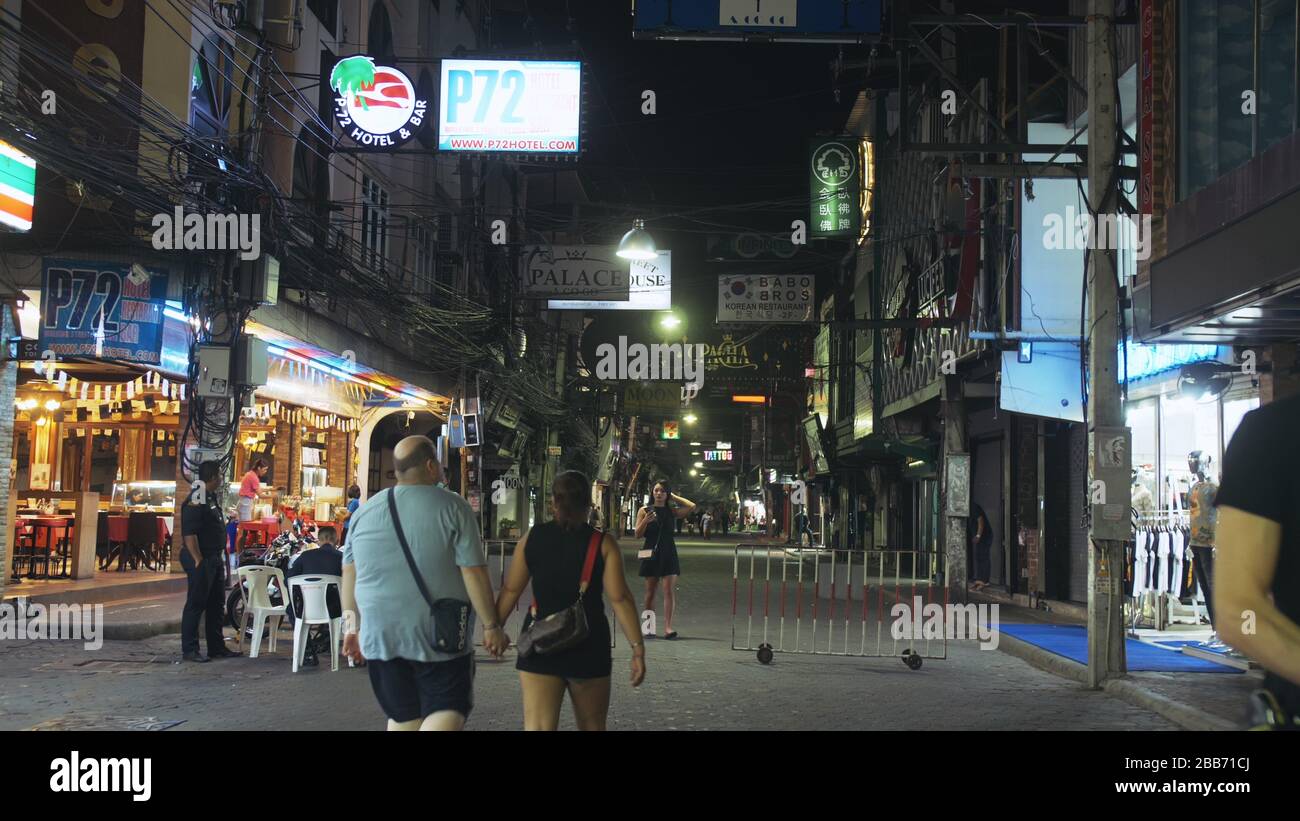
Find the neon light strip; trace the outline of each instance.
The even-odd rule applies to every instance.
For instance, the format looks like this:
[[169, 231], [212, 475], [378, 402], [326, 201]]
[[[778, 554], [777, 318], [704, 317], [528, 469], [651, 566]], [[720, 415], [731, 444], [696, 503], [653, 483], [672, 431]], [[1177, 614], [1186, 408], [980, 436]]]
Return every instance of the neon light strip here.
[[[342, 370], [292, 352], [278, 345], [268, 343], [268, 353], [303, 364], [320, 372], [404, 399], [429, 404], [430, 400], [424, 397], [396, 390], [362, 378]], [[172, 306], [180, 304], [169, 300], [163, 315], [189, 324], [192, 318]], [[180, 360], [187, 363], [189, 360]]]
[[392, 396], [428, 404], [428, 400], [422, 397], [389, 388], [381, 384], [366, 380], [333, 367], [299, 355], [275, 345], [268, 345], [268, 351], [273, 354], [305, 365], [326, 374], [390, 394]]

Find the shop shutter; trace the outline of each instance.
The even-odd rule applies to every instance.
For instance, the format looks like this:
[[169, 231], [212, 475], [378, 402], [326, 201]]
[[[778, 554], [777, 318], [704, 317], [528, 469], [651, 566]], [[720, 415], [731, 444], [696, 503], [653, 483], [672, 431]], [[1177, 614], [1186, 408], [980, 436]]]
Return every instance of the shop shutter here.
[[1088, 535], [1083, 526], [1084, 506], [1087, 496], [1087, 439], [1086, 426], [1073, 423], [1070, 427], [1069, 440], [1069, 496], [1068, 500], [1069, 566], [1069, 596], [1071, 601], [1087, 602], [1088, 558]]

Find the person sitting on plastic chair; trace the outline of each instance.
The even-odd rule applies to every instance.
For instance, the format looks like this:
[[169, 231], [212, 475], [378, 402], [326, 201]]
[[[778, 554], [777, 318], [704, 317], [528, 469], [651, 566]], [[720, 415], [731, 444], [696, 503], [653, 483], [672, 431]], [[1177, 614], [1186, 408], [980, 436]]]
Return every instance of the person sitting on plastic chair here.
[[[307, 543], [304, 549], [291, 559], [286, 574], [286, 586], [294, 576], [320, 575], [342, 576], [343, 558], [342, 552], [337, 548], [337, 531], [333, 526], [325, 525], [317, 529], [318, 544]], [[328, 647], [328, 640], [319, 624], [311, 627], [308, 638], [305, 665], [313, 666], [318, 663], [317, 651], [319, 646]], [[293, 623], [295, 602], [289, 602], [289, 617], [291, 627]]]

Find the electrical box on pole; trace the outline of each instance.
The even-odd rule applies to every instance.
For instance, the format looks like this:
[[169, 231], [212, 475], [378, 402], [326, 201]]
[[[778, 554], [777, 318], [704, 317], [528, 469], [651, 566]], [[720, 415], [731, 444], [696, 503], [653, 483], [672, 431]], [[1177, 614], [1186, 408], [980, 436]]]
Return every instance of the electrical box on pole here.
[[199, 365], [199, 375], [197, 395], [206, 398], [227, 398], [232, 395], [231, 372], [231, 348], [223, 346], [202, 345], [198, 346]]

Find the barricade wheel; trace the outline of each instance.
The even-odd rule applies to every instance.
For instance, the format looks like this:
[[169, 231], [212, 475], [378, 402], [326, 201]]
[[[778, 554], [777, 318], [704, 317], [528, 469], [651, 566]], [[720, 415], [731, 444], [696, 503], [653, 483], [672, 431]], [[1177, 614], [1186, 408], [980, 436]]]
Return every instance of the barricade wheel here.
[[920, 669], [922, 665], [923, 661], [921, 657], [909, 650], [903, 652], [902, 661], [913, 671]]
[[757, 657], [759, 662], [765, 665], [770, 664], [774, 656], [773, 650], [770, 644], [765, 643], [760, 645], [757, 651]]

